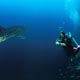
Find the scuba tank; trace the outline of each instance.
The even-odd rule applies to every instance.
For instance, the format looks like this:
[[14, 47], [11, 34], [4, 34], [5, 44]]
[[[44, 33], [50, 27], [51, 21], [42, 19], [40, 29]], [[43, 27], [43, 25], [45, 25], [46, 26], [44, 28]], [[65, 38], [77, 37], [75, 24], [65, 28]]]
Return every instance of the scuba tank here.
[[72, 42], [72, 44], [76, 47], [78, 47], [78, 44], [74, 37], [70, 34], [72, 33], [70, 32], [67, 34], [66, 34], [68, 38], [70, 38]]

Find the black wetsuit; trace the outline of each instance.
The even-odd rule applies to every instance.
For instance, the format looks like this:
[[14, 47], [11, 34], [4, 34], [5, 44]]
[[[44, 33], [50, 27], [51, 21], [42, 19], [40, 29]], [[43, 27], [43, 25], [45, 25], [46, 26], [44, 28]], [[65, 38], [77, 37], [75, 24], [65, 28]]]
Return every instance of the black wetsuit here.
[[72, 57], [73, 57], [78, 53], [79, 49], [75, 50], [74, 48], [74, 44], [71, 39], [73, 39], [66, 36], [65, 37], [60, 39], [62, 40], [59, 42], [67, 44], [65, 45], [67, 46], [63, 46], [65, 53], [66, 51], [67, 56]]
[[62, 39], [61, 38], [61, 43], [65, 43], [67, 45], [62, 47], [64, 48], [64, 49], [68, 57], [69, 56], [70, 57], [75, 55], [75, 50], [73, 49], [73, 45], [71, 39], [67, 37], [66, 37]]

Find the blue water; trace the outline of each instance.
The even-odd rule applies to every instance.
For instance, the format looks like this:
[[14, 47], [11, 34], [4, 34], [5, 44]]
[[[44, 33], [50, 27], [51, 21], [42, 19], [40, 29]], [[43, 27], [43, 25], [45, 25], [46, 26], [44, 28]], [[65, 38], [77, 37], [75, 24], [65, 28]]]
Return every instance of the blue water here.
[[[57, 80], [58, 74], [57, 76], [59, 66], [64, 64], [66, 62], [67, 64], [68, 59], [64, 52], [63, 52], [62, 48], [55, 45], [55, 41], [59, 36], [60, 28], [61, 26], [63, 31], [69, 32], [69, 31], [75, 36], [74, 31], [73, 24], [71, 20], [66, 15], [65, 9], [64, 0], [4, 0], [0, 1], [0, 25], [5, 27], [18, 26], [27, 26], [26, 39], [14, 38], [9, 39], [6, 41], [2, 43], [0, 43], [0, 79], [3, 80], [7, 79], [10, 80]], [[77, 40], [79, 38], [79, 33], [77, 37], [76, 36]], [[77, 31], [75, 31], [76, 35], [77, 33]], [[79, 41], [79, 40], [76, 41], [80, 42]]]

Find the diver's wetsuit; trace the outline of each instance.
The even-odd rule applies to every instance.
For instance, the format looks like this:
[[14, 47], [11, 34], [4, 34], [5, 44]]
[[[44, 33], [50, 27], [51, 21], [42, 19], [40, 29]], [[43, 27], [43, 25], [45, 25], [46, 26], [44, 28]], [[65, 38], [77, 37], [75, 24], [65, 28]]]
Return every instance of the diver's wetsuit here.
[[62, 39], [61, 37], [60, 42], [61, 43], [65, 43], [67, 45], [62, 47], [64, 48], [64, 49], [68, 57], [69, 56], [70, 58], [73, 57], [78, 53], [79, 49], [75, 50], [74, 47], [74, 45], [71, 39], [73, 38], [69, 38], [66, 36]]

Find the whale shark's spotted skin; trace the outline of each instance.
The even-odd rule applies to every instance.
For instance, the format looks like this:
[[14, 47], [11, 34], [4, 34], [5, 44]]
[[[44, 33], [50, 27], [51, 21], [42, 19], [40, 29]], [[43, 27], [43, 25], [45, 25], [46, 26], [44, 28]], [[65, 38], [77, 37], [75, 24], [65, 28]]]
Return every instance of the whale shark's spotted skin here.
[[23, 37], [23, 35], [26, 31], [26, 27], [20, 26], [15, 26], [7, 28], [5, 28], [1, 26], [0, 27], [0, 42], [2, 42], [8, 39], [8, 38], [15, 37]]

